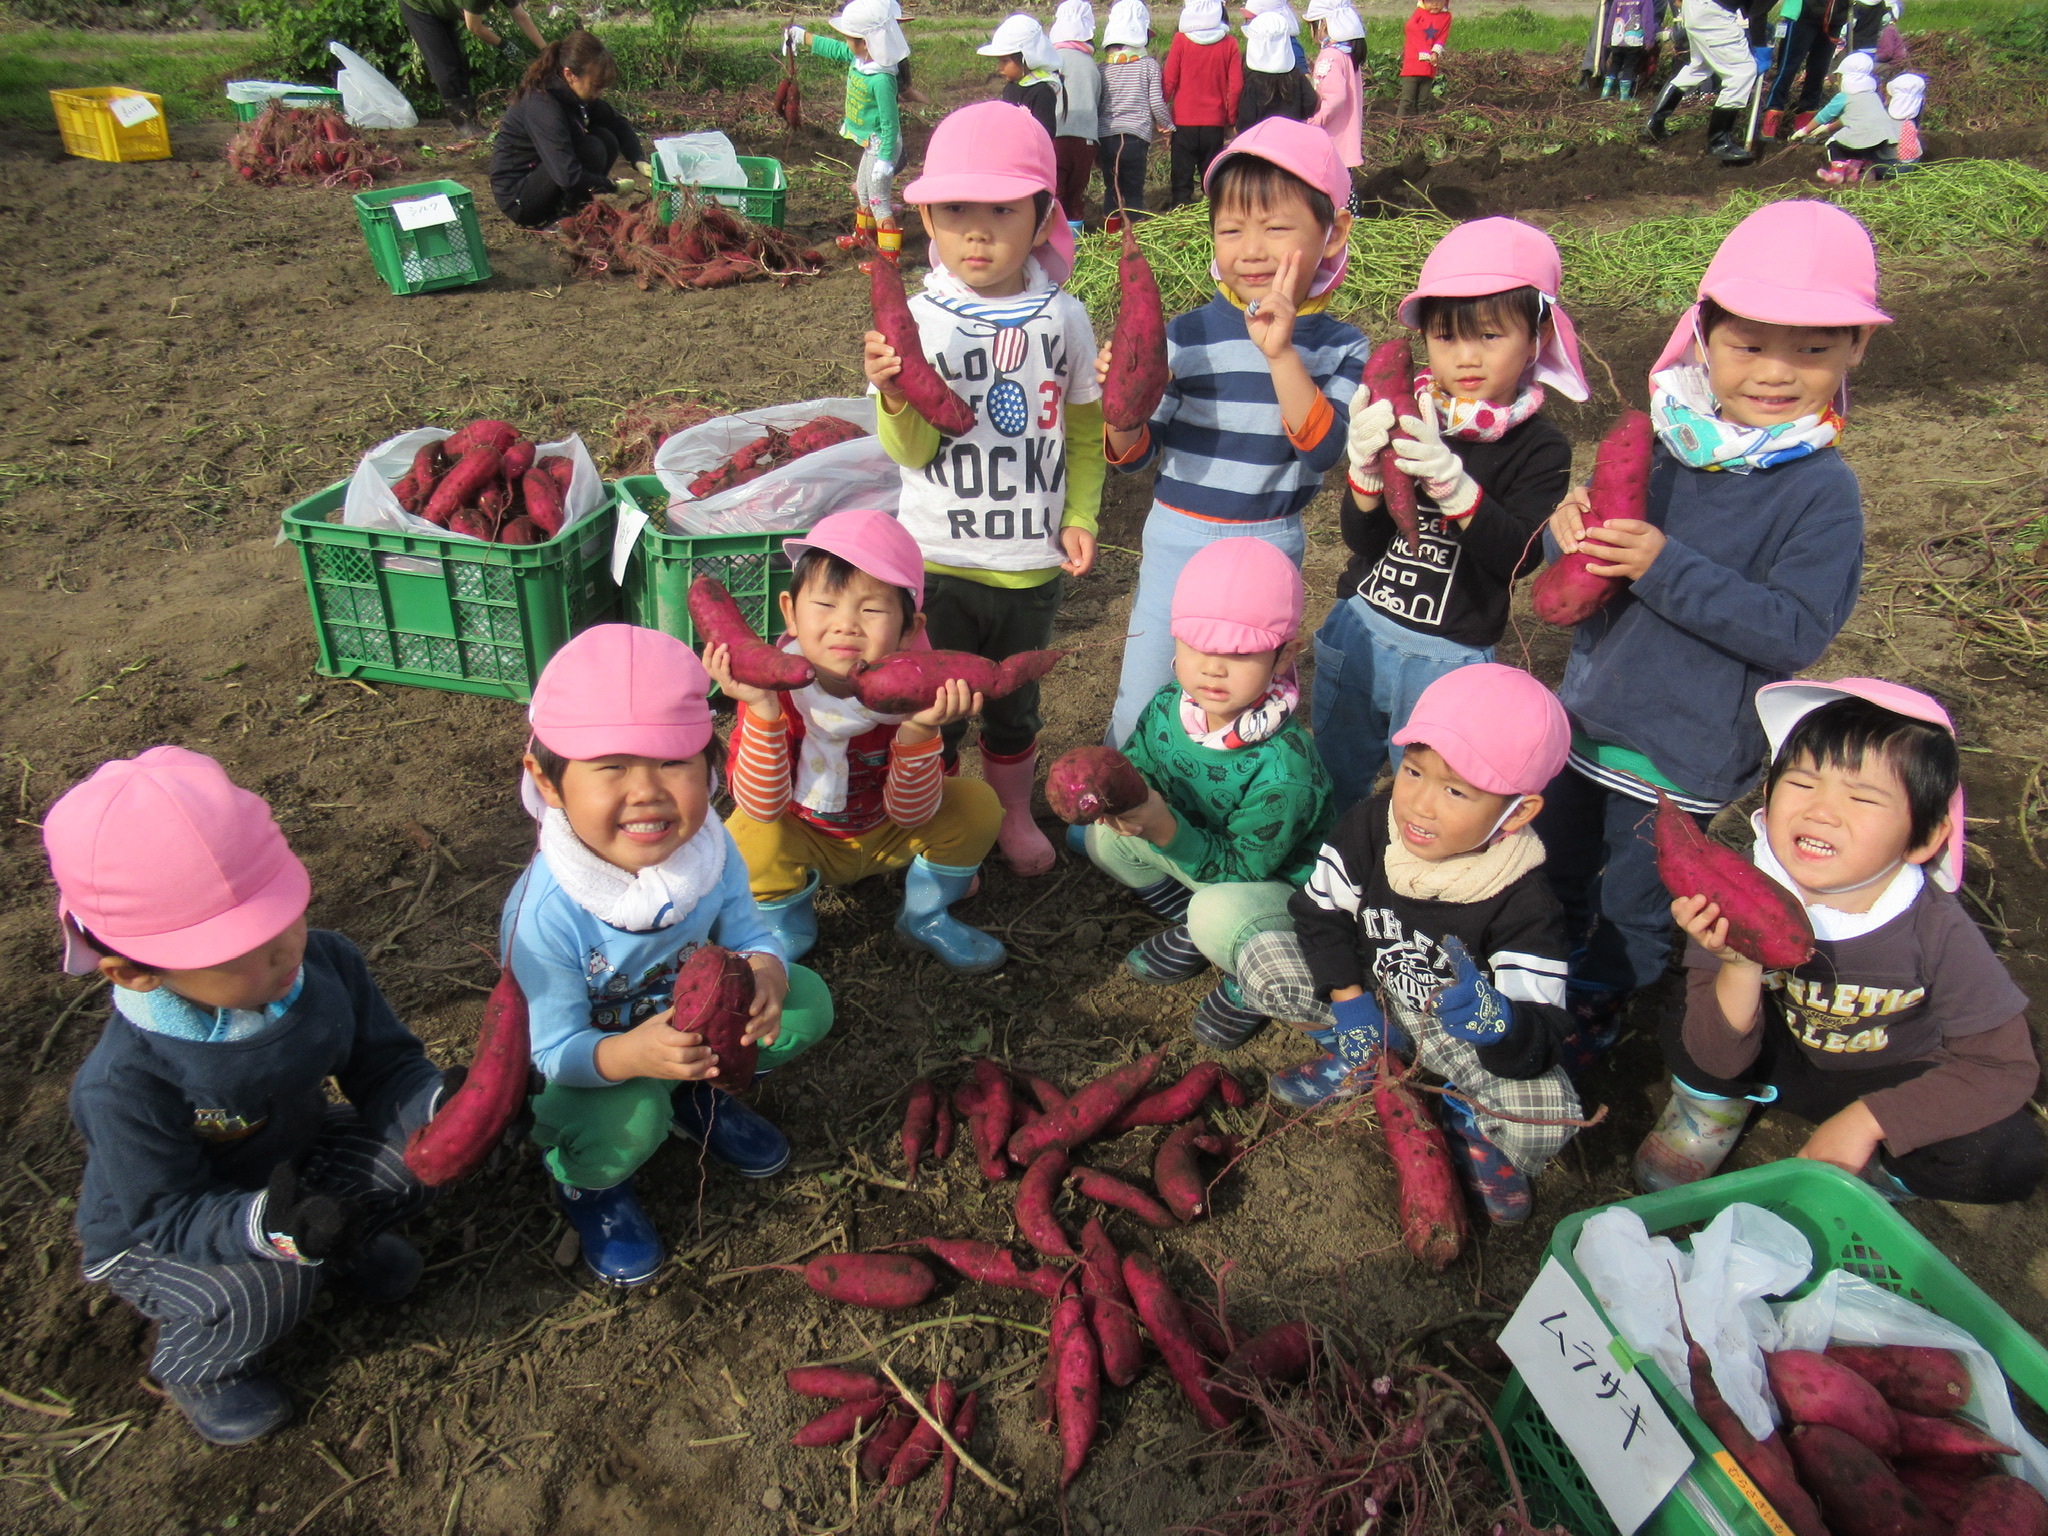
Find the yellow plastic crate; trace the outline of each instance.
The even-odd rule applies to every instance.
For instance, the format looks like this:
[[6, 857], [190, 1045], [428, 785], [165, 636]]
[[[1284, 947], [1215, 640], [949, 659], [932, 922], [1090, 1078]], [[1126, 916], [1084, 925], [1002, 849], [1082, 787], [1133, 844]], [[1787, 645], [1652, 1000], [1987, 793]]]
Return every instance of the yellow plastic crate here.
[[[112, 86], [49, 92], [65, 150], [71, 155], [103, 161], [120, 163], [167, 159], [172, 155], [161, 99], [153, 94], [124, 87]], [[123, 126], [112, 103], [123, 98], [141, 99], [153, 109], [150, 116], [132, 126]]]

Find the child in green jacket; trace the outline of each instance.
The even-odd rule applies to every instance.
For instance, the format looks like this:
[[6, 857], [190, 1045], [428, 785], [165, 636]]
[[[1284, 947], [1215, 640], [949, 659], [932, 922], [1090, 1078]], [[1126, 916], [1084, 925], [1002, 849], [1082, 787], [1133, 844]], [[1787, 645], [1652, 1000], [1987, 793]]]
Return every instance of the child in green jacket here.
[[[1288, 899], [1313, 870], [1317, 851], [1333, 820], [1330, 780], [1298, 709], [1300, 694], [1294, 664], [1304, 603], [1302, 576], [1284, 551], [1256, 539], [1213, 542], [1190, 559], [1176, 583], [1171, 610], [1175, 680], [1151, 698], [1123, 749], [1151, 789], [1142, 807], [1086, 828], [1085, 849], [1095, 865], [1132, 890], [1149, 910], [1175, 925], [1131, 950], [1125, 965], [1139, 980], [1164, 985], [1191, 978], [1213, 963], [1227, 972], [1237, 951], [1257, 933], [1289, 926]], [[1236, 1016], [1227, 976], [1201, 1005], [1194, 1027], [1219, 1008]]]
[[892, 0], [851, 0], [829, 24], [851, 40], [847, 43], [791, 25], [784, 34], [785, 49], [793, 52], [806, 46], [818, 57], [849, 66], [840, 134], [863, 149], [852, 185], [857, 204], [855, 233], [837, 238], [841, 250], [872, 242], [883, 259], [895, 264], [900, 258], [902, 235], [893, 204], [893, 177], [901, 156], [901, 134], [898, 107], [898, 68], [910, 54]]

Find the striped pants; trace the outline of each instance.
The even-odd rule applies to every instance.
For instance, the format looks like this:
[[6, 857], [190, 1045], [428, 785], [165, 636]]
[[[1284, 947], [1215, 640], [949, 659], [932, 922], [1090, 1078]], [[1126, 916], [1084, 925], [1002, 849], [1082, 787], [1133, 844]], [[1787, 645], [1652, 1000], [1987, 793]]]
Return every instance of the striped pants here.
[[[160, 1328], [149, 1374], [164, 1385], [187, 1388], [227, 1385], [249, 1374], [264, 1353], [303, 1317], [326, 1278], [347, 1278], [342, 1260], [306, 1266], [251, 1254], [248, 1261], [223, 1265], [189, 1264], [137, 1244], [93, 1275]], [[301, 1178], [309, 1186], [357, 1201], [363, 1213], [366, 1237], [417, 1213], [433, 1196], [402, 1164], [402, 1141], [372, 1135], [351, 1107], [338, 1104], [327, 1109], [325, 1131], [300, 1165]]]

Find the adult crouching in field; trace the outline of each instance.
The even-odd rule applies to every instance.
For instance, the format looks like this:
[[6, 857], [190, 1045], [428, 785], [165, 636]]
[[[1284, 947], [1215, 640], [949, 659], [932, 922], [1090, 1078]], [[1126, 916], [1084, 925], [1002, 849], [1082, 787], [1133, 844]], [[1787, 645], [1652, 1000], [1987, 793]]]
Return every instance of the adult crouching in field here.
[[[452, 0], [400, 0], [399, 15], [421, 52], [429, 75], [442, 99], [450, 125], [459, 133], [482, 133], [483, 126], [477, 117], [470, 70], [457, 22], [486, 46], [498, 50], [514, 63], [524, 62], [526, 54], [520, 45], [491, 27], [483, 15], [493, 0], [476, 0], [475, 9]], [[545, 51], [547, 42], [523, 3], [513, 3], [508, 14], [536, 51]]]
[[609, 174], [615, 163], [624, 160], [652, 179], [640, 138], [630, 123], [601, 97], [617, 79], [617, 65], [605, 45], [587, 31], [578, 30], [547, 46], [526, 72], [499, 125], [490, 165], [491, 189], [501, 211], [517, 225], [540, 229], [585, 206], [595, 194], [619, 190]]

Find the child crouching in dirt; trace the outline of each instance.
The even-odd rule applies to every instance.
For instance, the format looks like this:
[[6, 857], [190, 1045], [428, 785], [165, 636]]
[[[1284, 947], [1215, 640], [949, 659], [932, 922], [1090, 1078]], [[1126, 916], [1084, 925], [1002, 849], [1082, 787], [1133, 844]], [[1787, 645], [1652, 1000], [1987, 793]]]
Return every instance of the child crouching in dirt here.
[[1860, 1174], [1889, 1196], [1988, 1204], [2028, 1199], [2048, 1168], [2048, 1148], [2029, 1101], [2040, 1074], [2022, 995], [1958, 899], [1964, 852], [1964, 808], [1956, 743], [1947, 713], [1926, 694], [1878, 679], [1775, 683], [1760, 690], [1754, 704], [1774, 753], [1764, 808], [1753, 815], [1754, 863], [1803, 902], [1817, 940], [1812, 957], [1792, 971], [1768, 971], [1729, 948], [1719, 907], [1698, 896], [1680, 896], [1670, 910], [1688, 936], [1686, 1011], [1662, 1031], [1673, 1094], [1634, 1161], [1638, 1184], [1653, 1191], [1713, 1175], [1732, 1150], [1755, 1104], [1770, 1105], [1816, 1126], [1798, 1154]]
[[[1528, 827], [1543, 804], [1541, 788], [1563, 765], [1570, 732], [1565, 712], [1547, 688], [1519, 669], [1484, 662], [1449, 673], [1426, 688], [1396, 741], [1407, 747], [1389, 792], [1360, 804], [1337, 825], [1304, 889], [1289, 904], [1294, 926], [1258, 935], [1237, 957], [1246, 1008], [1297, 1025], [1323, 1053], [1268, 1080], [1272, 1095], [1299, 1108], [1317, 1108], [1369, 1087], [1383, 1045], [1420, 1063], [1484, 1107], [1441, 1096], [1438, 1113], [1464, 1178], [1496, 1225], [1525, 1222], [1534, 1204], [1529, 1182], [1571, 1137], [1580, 1104], [1568, 1072], [1582, 1060], [1563, 1001], [1567, 948], [1559, 908], [1542, 875], [1544, 845]], [[1488, 1108], [1544, 1124], [1515, 1123], [1486, 1113]]]
[[733, 739], [732, 786], [736, 810], [726, 825], [746, 862], [753, 895], [789, 960], [805, 955], [819, 936], [813, 898], [821, 883], [839, 887], [882, 872], [906, 869], [904, 906], [895, 926], [900, 937], [963, 975], [993, 971], [1007, 959], [1002, 943], [952, 917], [949, 907], [970, 894], [1002, 821], [1002, 805], [987, 783], [944, 773], [941, 730], [980, 711], [983, 698], [958, 679], [945, 685], [932, 708], [907, 717], [870, 711], [854, 696], [853, 671], [902, 650], [924, 648], [926, 569], [916, 541], [889, 513], [852, 509], [832, 515], [783, 547], [794, 566], [790, 589], [779, 597], [790, 644], [816, 669], [816, 682], [793, 692], [762, 691], [734, 680], [726, 646], [708, 647], [706, 670], [741, 707]]
[[[402, 1163], [404, 1139], [432, 1116], [444, 1078], [378, 992], [357, 949], [339, 933], [307, 930], [308, 875], [260, 797], [233, 784], [215, 760], [171, 745], [103, 765], [51, 807], [43, 828], [72, 975], [98, 970], [111, 982], [114, 1014], [72, 1085], [71, 1113], [88, 1151], [77, 1216], [88, 1282], [102, 1282], [160, 1327], [149, 1370], [203, 1440], [227, 1446], [259, 1439], [291, 1418], [290, 1395], [261, 1359], [306, 1313], [327, 1279], [372, 1302], [395, 1303], [410, 1293], [424, 1269], [420, 1252], [388, 1228], [422, 1208], [430, 1195]], [[332, 1077], [343, 1102], [327, 1098]]]
[[[1059, 286], [1072, 268], [1073, 232], [1053, 196], [1057, 167], [1052, 137], [1018, 106], [989, 101], [960, 108], [941, 121], [927, 146], [922, 174], [904, 193], [921, 211], [933, 267], [910, 304], [926, 354], [972, 403], [976, 423], [966, 434], [948, 438], [909, 405], [896, 381], [902, 363], [878, 331], [865, 335], [865, 374], [879, 396], [879, 439], [902, 471], [898, 518], [916, 540], [924, 559], [926, 632], [932, 645], [997, 660], [1050, 646], [1066, 576], [1080, 578], [1093, 567], [1104, 475], [1100, 383], [1088, 364], [1096, 345], [1086, 309]], [[1056, 854], [1031, 815], [1041, 717], [1039, 684], [1032, 682], [982, 707], [980, 745], [984, 777], [1003, 805], [999, 845], [1016, 874], [1033, 877], [1051, 870]], [[946, 758], [956, 762], [968, 722], [960, 717], [943, 727]]]
[[706, 941], [743, 953], [754, 973], [755, 993], [746, 1039], [759, 1043], [758, 1071], [769, 1071], [800, 1055], [830, 1030], [832, 1004], [822, 979], [803, 967], [786, 966], [779, 944], [750, 896], [745, 861], [708, 806], [717, 791], [716, 752], [705, 671], [683, 642], [651, 630], [613, 623], [583, 631], [550, 659], [534, 690], [523, 796], [540, 822], [538, 851], [508, 896], [501, 919], [502, 948], [529, 1002], [533, 1060], [547, 1084], [534, 1101], [535, 1128], [561, 1209], [581, 1240], [584, 1262], [601, 1280], [628, 1287], [652, 1280], [664, 1259], [662, 1245], [634, 1190], [633, 1177], [674, 1131], [748, 1178], [771, 1177], [788, 1163], [790, 1146], [778, 1128], [734, 1097], [748, 1082], [721, 1082], [718, 1059], [699, 1036], [672, 1029], [669, 1001], [680, 960]]
[[1142, 807], [1086, 828], [1085, 849], [1091, 860], [1173, 927], [1146, 940], [1126, 956], [1126, 969], [1143, 982], [1167, 986], [1197, 975], [1213, 963], [1226, 973], [1191, 1021], [1196, 1037], [1219, 1049], [1233, 1049], [1265, 1022], [1247, 1011], [1231, 975], [1239, 948], [1261, 931], [1286, 925], [1289, 897], [1309, 873], [1332, 820], [1329, 780], [1301, 718], [1295, 665], [1304, 600], [1301, 574], [1285, 553], [1272, 545], [1250, 540], [1212, 544], [1190, 559], [1175, 587], [1171, 616], [1174, 680], [1151, 698], [1124, 750], [1151, 790]]

